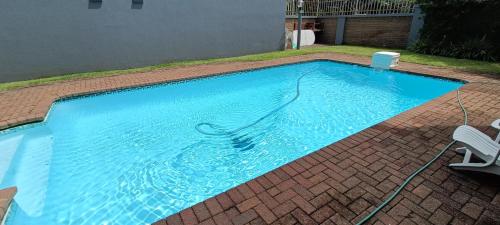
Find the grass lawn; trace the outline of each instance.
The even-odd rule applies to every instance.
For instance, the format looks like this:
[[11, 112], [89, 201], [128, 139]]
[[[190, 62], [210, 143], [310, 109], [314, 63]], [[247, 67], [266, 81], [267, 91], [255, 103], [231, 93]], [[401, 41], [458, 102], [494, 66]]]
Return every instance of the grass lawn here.
[[299, 50], [293, 50], [281, 51], [259, 54], [236, 57], [215, 59], [183, 61], [163, 64], [145, 67], [129, 69], [119, 70], [79, 73], [49, 77], [31, 80], [6, 83], [0, 83], [0, 91], [8, 90], [30, 86], [43, 84], [47, 84], [67, 80], [109, 76], [121, 74], [144, 72], [160, 69], [182, 66], [190, 66], [195, 65], [228, 62], [260, 61], [292, 56], [326, 52], [331, 52], [355, 55], [371, 56], [374, 52], [382, 50], [389, 50], [401, 53], [401, 61], [434, 66], [454, 68], [471, 72], [494, 74], [500, 75], [500, 63], [486, 62], [462, 59], [458, 59], [436, 56], [417, 54], [407, 50], [397, 49], [389, 49], [369, 47], [351, 46], [342, 45], [340, 46], [324, 46], [320, 47], [306, 48]]

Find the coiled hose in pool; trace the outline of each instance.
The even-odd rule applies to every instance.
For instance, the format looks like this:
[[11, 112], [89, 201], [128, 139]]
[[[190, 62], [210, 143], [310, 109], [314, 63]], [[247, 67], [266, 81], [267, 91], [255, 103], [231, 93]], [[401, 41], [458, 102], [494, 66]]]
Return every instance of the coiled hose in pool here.
[[[413, 180], [416, 176], [426, 169], [446, 152], [452, 145], [457, 142], [454, 140], [446, 146], [432, 159], [417, 170], [410, 175], [395, 191], [376, 208], [369, 214], [357, 223], [357, 225], [361, 225], [370, 220], [374, 216], [390, 202]], [[467, 125], [468, 119], [467, 112], [462, 102], [460, 95], [460, 87], [456, 92], [456, 97], [459, 105], [464, 115], [464, 125]], [[484, 83], [482, 82], [476, 82], [479, 83]]]
[[[296, 93], [294, 97], [290, 100], [282, 105], [274, 109], [258, 119], [251, 123], [233, 130], [227, 131], [221, 126], [206, 122], [200, 123], [195, 126], [195, 129], [199, 132], [206, 135], [215, 136], [231, 136], [236, 134], [242, 130], [254, 126], [268, 117], [281, 110], [297, 100], [300, 95], [300, 83], [303, 78], [311, 73], [313, 71], [307, 71], [309, 72], [304, 72], [301, 76], [297, 78], [296, 85]], [[213, 130], [213, 132], [210, 132], [203, 129], [203, 127], [207, 127]]]

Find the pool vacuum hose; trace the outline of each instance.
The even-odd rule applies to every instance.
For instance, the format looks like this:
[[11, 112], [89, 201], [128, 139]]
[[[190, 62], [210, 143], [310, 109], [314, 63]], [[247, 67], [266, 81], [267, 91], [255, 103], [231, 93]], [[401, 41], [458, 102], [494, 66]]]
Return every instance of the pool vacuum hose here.
[[[195, 126], [196, 130], [201, 133], [206, 135], [215, 136], [231, 136], [235, 135], [240, 131], [253, 126], [275, 113], [281, 110], [298, 99], [300, 95], [300, 80], [310, 73], [305, 73], [297, 79], [296, 86], [296, 95], [289, 101], [266, 114], [255, 121], [249, 124], [233, 130], [229, 131], [225, 131], [221, 126], [206, 122], [200, 123]], [[453, 140], [441, 150], [438, 154], [425, 164], [417, 170], [410, 175], [397, 189], [376, 208], [365, 217], [356, 224], [361, 225], [367, 222], [395, 198], [414, 178], [426, 169], [446, 152], [457, 141]], [[456, 97], [459, 105], [464, 115], [464, 125], [467, 125], [468, 119], [467, 112], [462, 102], [460, 95], [461, 86], [456, 92]], [[204, 130], [203, 127], [207, 127], [212, 129], [212, 132]], [[485, 83], [483, 82], [472, 82], [475, 83]]]
[[[308, 71], [303, 73], [300, 77], [297, 78], [296, 83], [296, 94], [292, 99], [278, 107], [251, 123], [233, 130], [229, 131], [225, 131], [222, 126], [206, 122], [203, 122], [196, 125], [195, 128], [197, 131], [203, 134], [213, 136], [231, 136], [235, 135], [240, 131], [253, 126], [257, 124], [265, 119], [281, 110], [297, 100], [300, 95], [300, 83], [303, 78], [313, 71]], [[203, 127], [207, 127], [212, 129], [212, 132], [204, 130]]]
[[[444, 154], [452, 145], [457, 141], [453, 140], [439, 152], [436, 156], [413, 173], [398, 187], [394, 193], [393, 193], [386, 199], [376, 208], [369, 214], [357, 223], [357, 225], [361, 225], [365, 223], [369, 220], [381, 210], [401, 192], [415, 177], [426, 169], [434, 162]], [[460, 93], [461, 86], [456, 92], [456, 97], [459, 105], [464, 115], [464, 125], [467, 125], [468, 117], [467, 112], [461, 100]]]

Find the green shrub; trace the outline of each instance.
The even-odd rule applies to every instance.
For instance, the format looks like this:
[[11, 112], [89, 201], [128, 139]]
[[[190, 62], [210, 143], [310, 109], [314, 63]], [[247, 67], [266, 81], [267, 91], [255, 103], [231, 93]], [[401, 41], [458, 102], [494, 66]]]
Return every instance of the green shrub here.
[[421, 38], [410, 49], [419, 53], [480, 60], [487, 61], [500, 61], [500, 0], [417, 0], [425, 14], [425, 24], [421, 31]]

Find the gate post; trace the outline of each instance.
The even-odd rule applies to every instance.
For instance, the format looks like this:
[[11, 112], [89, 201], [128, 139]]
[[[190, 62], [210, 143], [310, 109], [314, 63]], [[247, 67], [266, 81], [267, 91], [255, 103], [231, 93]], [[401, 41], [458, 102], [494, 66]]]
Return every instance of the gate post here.
[[345, 16], [340, 16], [336, 18], [336, 23], [337, 21], [336, 28], [336, 32], [335, 45], [340, 45], [343, 43], [344, 31], [345, 24], [346, 18]]
[[425, 16], [422, 11], [419, 5], [415, 5], [410, 28], [410, 32], [409, 34], [407, 47], [409, 47], [413, 44], [419, 39], [420, 35], [420, 31], [422, 28], [424, 24], [424, 18]]

